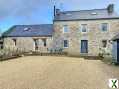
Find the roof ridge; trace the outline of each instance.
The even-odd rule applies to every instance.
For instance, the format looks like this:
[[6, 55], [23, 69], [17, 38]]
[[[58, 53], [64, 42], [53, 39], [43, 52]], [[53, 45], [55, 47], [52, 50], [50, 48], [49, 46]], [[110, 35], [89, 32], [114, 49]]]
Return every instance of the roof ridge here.
[[36, 26], [47, 25], [54, 25], [52, 24], [31, 24], [27, 25], [14, 25], [11, 27], [22, 26]]
[[61, 11], [61, 13], [70, 12], [78, 12], [83, 11], [87, 11], [100, 10], [107, 10], [107, 8], [102, 8], [104, 9], [94, 9], [84, 10], [80, 10], [68, 11]]

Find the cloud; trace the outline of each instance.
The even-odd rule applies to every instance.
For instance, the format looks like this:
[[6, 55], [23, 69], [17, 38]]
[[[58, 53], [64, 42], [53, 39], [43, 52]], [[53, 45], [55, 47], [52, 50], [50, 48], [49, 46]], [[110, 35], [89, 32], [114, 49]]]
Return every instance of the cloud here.
[[[89, 9], [102, 8], [106, 8], [108, 5], [114, 3], [112, 4], [119, 5], [119, 0], [69, 0], [71, 1], [67, 0], [57, 0], [57, 3], [58, 7], [61, 7], [65, 10], [76, 10], [85, 9]], [[61, 5], [58, 3], [63, 3]]]
[[[37, 12], [35, 11], [41, 12], [41, 16], [45, 11], [46, 13], [48, 8], [53, 9], [52, 6], [52, 2], [55, 1], [55, 0], [8, 0], [10, 1], [6, 0], [0, 0], [0, 19], [3, 19], [7, 17], [7, 16], [22, 17], [28, 17], [33, 15], [31, 14]], [[101, 7], [99, 8], [105, 7], [110, 3], [115, 3], [115, 4], [119, 3], [118, 0], [69, 0], [71, 1], [67, 0], [56, 0], [57, 7], [60, 8], [64, 9], [65, 10], [69, 10], [84, 9], [94, 8], [98, 8]]]
[[115, 3], [115, 4], [119, 1], [117, 0], [69, 0], [71, 1], [67, 0], [8, 0], [10, 1], [6, 0], [0, 0], [0, 19], [3, 19], [10, 16], [17, 17], [24, 17], [22, 18], [27, 17], [25, 18], [31, 17], [33, 13], [40, 12], [41, 16], [42, 15], [48, 11], [50, 8], [50, 10], [54, 9], [52, 7], [52, 2], [55, 1], [56, 1], [57, 5], [57, 7], [62, 9], [65, 10], [75, 10], [79, 9], [77, 10], [82, 9], [97, 8], [101, 7], [99, 8], [105, 7], [110, 3]]
[[[11, 26], [13, 25], [20, 24], [35, 24], [48, 23], [52, 23], [53, 11], [53, 1], [55, 1], [55, 0], [0, 0], [0, 29], [6, 30], [7, 29]], [[116, 5], [116, 10], [117, 8], [119, 12], [119, 0], [56, 0], [56, 6], [58, 7], [56, 8], [61, 8], [63, 10], [76, 10], [87, 9], [102, 8], [106, 8], [108, 4], [113, 3]]]
[[[6, 30], [13, 25], [20, 24], [35, 24], [46, 23], [51, 21], [52, 15], [52, 5], [51, 1], [47, 0], [0, 0], [0, 29]], [[47, 20], [46, 18], [47, 16]], [[48, 21], [49, 19], [50, 21]]]
[[[8, 0], [10, 1], [6, 0], [0, 0], [0, 11], [1, 15], [0, 13], [0, 18], [3, 19], [6, 17], [11, 15], [12, 16], [27, 16], [25, 17], [32, 15], [32, 13], [36, 11], [37, 10], [41, 11], [42, 14], [42, 10], [43, 12], [47, 7], [48, 9], [48, 7], [50, 4], [49, 0]], [[43, 9], [44, 7], [44, 10]]]

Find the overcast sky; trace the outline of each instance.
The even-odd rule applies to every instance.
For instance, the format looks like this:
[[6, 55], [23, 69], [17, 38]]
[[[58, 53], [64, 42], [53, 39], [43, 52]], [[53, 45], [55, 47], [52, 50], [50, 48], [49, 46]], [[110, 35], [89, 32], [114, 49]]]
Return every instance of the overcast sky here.
[[[43, 24], [52, 23], [53, 11], [53, 0], [0, 0], [0, 26], [1, 32], [5, 31], [9, 28], [14, 25], [25, 24]], [[115, 4], [115, 9], [119, 14], [119, 0], [56, 0], [56, 4], [57, 8], [59, 8], [66, 11], [67, 10], [77, 10], [92, 9], [96, 9], [105, 8], [109, 5], [107, 4]]]

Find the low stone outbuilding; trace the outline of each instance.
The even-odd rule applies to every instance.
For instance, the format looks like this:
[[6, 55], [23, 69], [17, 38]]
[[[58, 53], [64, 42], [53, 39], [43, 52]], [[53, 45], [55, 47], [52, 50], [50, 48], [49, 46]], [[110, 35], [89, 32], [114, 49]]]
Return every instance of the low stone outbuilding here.
[[47, 49], [51, 47], [52, 42], [53, 26], [52, 24], [42, 24], [40, 25], [18, 25], [14, 26], [8, 30], [8, 31], [3, 34], [4, 42], [4, 48], [11, 49], [18, 48], [16, 49], [21, 49], [25, 51], [40, 51], [44, 52], [48, 50]]

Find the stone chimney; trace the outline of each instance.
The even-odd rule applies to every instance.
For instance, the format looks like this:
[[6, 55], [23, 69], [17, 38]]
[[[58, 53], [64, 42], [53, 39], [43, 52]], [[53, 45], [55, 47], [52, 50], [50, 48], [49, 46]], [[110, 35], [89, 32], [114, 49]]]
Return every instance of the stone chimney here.
[[59, 16], [60, 14], [60, 9], [56, 9], [56, 15]]
[[114, 12], [114, 4], [109, 4], [107, 8], [107, 10], [109, 14]]

